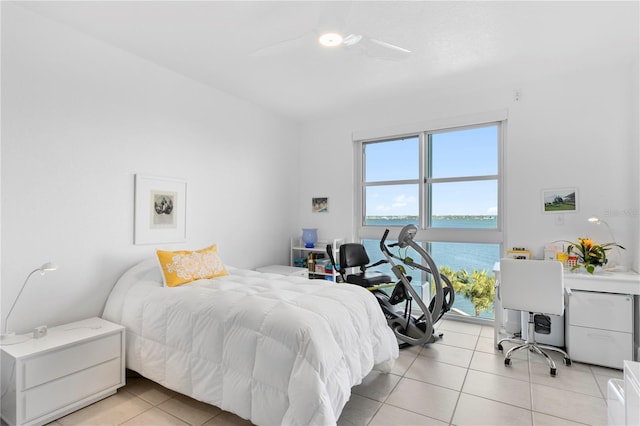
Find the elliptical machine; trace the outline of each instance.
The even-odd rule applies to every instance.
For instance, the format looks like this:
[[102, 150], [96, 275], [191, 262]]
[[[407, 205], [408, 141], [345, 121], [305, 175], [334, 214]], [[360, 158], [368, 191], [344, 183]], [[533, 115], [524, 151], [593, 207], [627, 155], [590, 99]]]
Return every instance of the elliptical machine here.
[[[399, 340], [411, 345], [421, 345], [433, 342], [442, 337], [442, 333], [436, 334], [434, 326], [453, 305], [455, 297], [455, 292], [452, 284], [448, 278], [440, 273], [435, 263], [429, 254], [417, 243], [413, 239], [417, 232], [416, 225], [406, 225], [400, 232], [396, 243], [386, 245], [385, 241], [389, 231], [385, 230], [380, 245], [381, 250], [392, 267], [392, 271], [399, 281], [397, 285], [402, 284], [405, 292], [407, 292], [404, 312], [402, 314], [394, 309], [392, 315], [387, 317], [388, 323]], [[404, 266], [395, 263], [394, 259], [400, 260], [403, 264], [409, 267], [419, 269], [432, 276], [435, 289], [435, 293], [427, 307], [422, 299], [410, 283], [411, 277], [407, 276]], [[396, 246], [400, 248], [410, 247], [416, 251], [426, 263], [426, 266], [415, 262], [409, 257], [401, 257], [392, 253], [388, 248]], [[411, 300], [415, 300], [422, 314], [417, 318], [411, 315]], [[378, 298], [382, 306], [382, 300]], [[383, 310], [390, 308], [386, 306]]]
[[[340, 264], [337, 268], [330, 245], [326, 249], [333, 266], [339, 273], [344, 282], [365, 287], [376, 297], [389, 325], [400, 342], [401, 349], [410, 345], [421, 345], [433, 342], [442, 336], [442, 334], [435, 335], [434, 324], [453, 306], [455, 293], [451, 282], [441, 273], [428, 253], [412, 240], [418, 229], [413, 225], [406, 225], [400, 232], [397, 243], [386, 245], [386, 239], [390, 230], [385, 231], [380, 243], [380, 248], [386, 259], [369, 266], [369, 259], [364, 248], [361, 244], [350, 243], [340, 246]], [[435, 286], [435, 295], [432, 297], [428, 308], [411, 284], [411, 276], [407, 276], [404, 266], [395, 263], [394, 258], [409, 267], [419, 269], [431, 275]], [[401, 257], [392, 253], [388, 248], [397, 247], [401, 248], [410, 247], [417, 251], [425, 261], [427, 266], [416, 263], [409, 257]], [[368, 269], [385, 263], [390, 264], [397, 279], [396, 283], [388, 276]], [[415, 300], [422, 314], [416, 317], [411, 314], [413, 300]], [[360, 267], [360, 273], [346, 275], [346, 268]], [[393, 286], [391, 296], [381, 289]], [[404, 301], [404, 307], [397, 306]]]

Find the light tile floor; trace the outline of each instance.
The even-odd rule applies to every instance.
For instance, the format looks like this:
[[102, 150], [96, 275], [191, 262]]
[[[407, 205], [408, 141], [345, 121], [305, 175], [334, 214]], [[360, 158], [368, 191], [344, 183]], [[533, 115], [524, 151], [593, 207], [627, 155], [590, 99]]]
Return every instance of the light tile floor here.
[[[622, 378], [622, 371], [575, 363], [568, 367], [563, 365], [561, 356], [553, 354], [559, 371], [556, 377], [550, 377], [547, 365], [540, 356], [519, 351], [508, 368], [503, 364], [503, 354], [493, 350], [493, 327], [449, 320], [439, 322], [438, 329], [445, 334], [442, 340], [422, 348], [414, 347], [403, 349], [391, 374], [385, 374], [374, 371], [366, 377], [363, 383], [353, 388], [352, 395], [339, 420], [339, 425], [572, 425], [578, 424], [607, 425], [606, 389], [608, 378]], [[126, 385], [114, 395], [53, 422], [52, 426], [95, 425], [150, 425], [154, 426], [171, 425], [249, 425], [250, 423], [232, 414], [176, 393], [141, 377], [129, 377]]]

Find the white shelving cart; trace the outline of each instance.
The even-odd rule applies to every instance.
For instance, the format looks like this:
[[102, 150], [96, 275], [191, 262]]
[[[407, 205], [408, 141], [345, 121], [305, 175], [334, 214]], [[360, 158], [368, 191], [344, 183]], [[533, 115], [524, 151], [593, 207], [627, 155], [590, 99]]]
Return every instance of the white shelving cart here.
[[[324, 240], [316, 242], [313, 248], [307, 248], [301, 238], [291, 238], [290, 253], [290, 266], [308, 269], [308, 278], [323, 279], [331, 280], [335, 282], [339, 275], [331, 266], [330, 260], [327, 251], [327, 246], [331, 244], [331, 248], [335, 261], [339, 261], [339, 246], [344, 243], [344, 239], [338, 239]], [[314, 260], [310, 268], [310, 259]]]

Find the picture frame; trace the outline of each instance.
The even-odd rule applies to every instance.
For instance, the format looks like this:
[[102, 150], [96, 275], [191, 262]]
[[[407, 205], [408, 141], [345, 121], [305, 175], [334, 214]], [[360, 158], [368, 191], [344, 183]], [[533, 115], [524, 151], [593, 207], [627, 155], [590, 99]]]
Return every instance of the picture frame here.
[[577, 212], [578, 208], [578, 190], [574, 187], [566, 187], [568, 188], [546, 189], [542, 189], [542, 200], [541, 198], [542, 210], [545, 213], [566, 213]]
[[173, 243], [186, 241], [186, 181], [181, 179], [136, 174], [134, 186], [134, 245], [148, 244]]
[[312, 212], [317, 213], [328, 213], [328, 197], [313, 197], [312, 200]]

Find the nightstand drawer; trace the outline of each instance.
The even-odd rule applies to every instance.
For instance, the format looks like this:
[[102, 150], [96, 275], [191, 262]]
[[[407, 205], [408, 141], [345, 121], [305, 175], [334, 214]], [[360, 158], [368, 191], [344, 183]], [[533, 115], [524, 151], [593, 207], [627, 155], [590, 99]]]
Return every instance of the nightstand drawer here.
[[117, 358], [109, 361], [61, 378], [31, 389], [22, 394], [23, 402], [22, 406], [24, 410], [23, 416], [24, 422], [28, 422], [46, 414], [93, 396], [101, 392], [114, 388], [120, 384], [121, 359]]
[[121, 356], [121, 333], [116, 333], [78, 344], [53, 352], [40, 354], [24, 361], [24, 383], [22, 388], [26, 390], [39, 385], [116, 358]]

